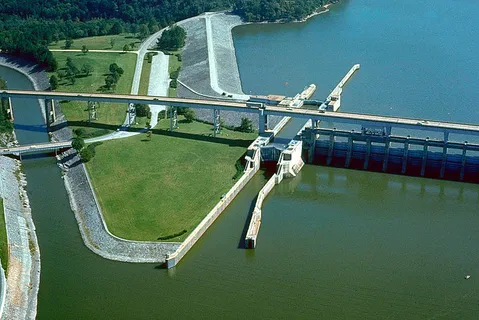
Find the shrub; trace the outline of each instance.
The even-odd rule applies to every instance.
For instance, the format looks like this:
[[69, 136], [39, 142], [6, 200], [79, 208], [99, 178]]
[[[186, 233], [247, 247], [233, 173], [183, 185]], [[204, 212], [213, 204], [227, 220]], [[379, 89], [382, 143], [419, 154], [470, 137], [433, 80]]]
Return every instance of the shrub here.
[[136, 104], [134, 105], [136, 112], [136, 116], [141, 117], [147, 117], [150, 112], [150, 109], [148, 105], [144, 104]]
[[177, 86], [177, 81], [176, 79], [172, 79], [170, 82], [169, 86], [171, 87], [169, 88], [175, 88], [176, 90]]
[[89, 146], [88, 147], [81, 150], [80, 152], [80, 156], [83, 162], [89, 162], [95, 155], [95, 150]]
[[251, 120], [247, 118], [243, 117], [241, 120], [241, 124], [237, 129], [238, 131], [245, 132], [250, 133], [248, 132], [253, 132], [253, 125]]
[[75, 150], [80, 151], [85, 147], [85, 142], [83, 138], [79, 137], [74, 137], [72, 140], [72, 146]]
[[195, 120], [196, 116], [196, 115], [194, 110], [190, 108], [187, 108], [184, 113], [185, 121], [189, 123], [193, 122]]

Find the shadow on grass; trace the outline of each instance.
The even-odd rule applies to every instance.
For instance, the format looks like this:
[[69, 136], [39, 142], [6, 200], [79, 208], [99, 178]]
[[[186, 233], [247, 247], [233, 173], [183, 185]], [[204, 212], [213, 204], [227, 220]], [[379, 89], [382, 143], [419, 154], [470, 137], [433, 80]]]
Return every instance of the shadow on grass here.
[[[230, 139], [219, 137], [205, 136], [200, 134], [196, 134], [180, 132], [171, 132], [165, 129], [152, 129], [152, 139], [154, 139], [154, 136], [167, 136], [185, 139], [208, 142], [223, 144], [235, 147], [248, 147], [253, 140], [234, 139]], [[86, 121], [68, 121], [51, 127], [51, 130], [54, 131], [62, 128], [68, 125], [70, 126], [85, 127], [90, 128], [105, 129], [115, 131], [119, 128], [119, 126], [100, 123], [94, 122], [90, 123]], [[128, 131], [133, 132], [145, 132], [145, 128], [129, 128]]]

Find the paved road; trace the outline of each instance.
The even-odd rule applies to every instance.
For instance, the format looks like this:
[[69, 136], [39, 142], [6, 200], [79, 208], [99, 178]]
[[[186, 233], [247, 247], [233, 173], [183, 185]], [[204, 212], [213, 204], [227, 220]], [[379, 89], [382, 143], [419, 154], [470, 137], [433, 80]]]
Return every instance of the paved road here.
[[[264, 114], [269, 115], [285, 116], [343, 123], [363, 124], [391, 126], [397, 128], [403, 128], [420, 130], [439, 131], [447, 131], [453, 133], [472, 134], [479, 135], [479, 125], [475, 124], [466, 124], [417, 119], [395, 117], [375, 115], [338, 112], [318, 112], [317, 110], [295, 109], [289, 110], [283, 107], [278, 107], [268, 106], [263, 110]], [[88, 101], [98, 101], [124, 103], [132, 102], [133, 103], [160, 104], [171, 105], [181, 107], [189, 107], [227, 110], [234, 111], [254, 113], [260, 112], [257, 107], [250, 107], [244, 102], [225, 101], [217, 100], [193, 99], [152, 96], [143, 96], [120, 94], [90, 93], [74, 93], [43, 91], [15, 90], [5, 90], [0, 93], [0, 97], [18, 97], [38, 99], [73, 100]]]
[[[138, 51], [131, 51], [113, 50], [107, 50], [93, 49], [89, 49], [88, 52], [99, 53], [131, 53], [138, 54]], [[82, 52], [82, 50], [80, 49], [50, 49], [50, 51], [55, 52]]]

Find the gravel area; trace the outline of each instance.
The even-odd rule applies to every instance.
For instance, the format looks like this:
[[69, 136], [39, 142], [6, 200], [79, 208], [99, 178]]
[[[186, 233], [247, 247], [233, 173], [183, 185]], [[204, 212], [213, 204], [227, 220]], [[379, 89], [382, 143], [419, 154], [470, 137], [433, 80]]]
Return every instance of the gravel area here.
[[[219, 88], [220, 93], [225, 92], [232, 95], [234, 99], [248, 100], [249, 96], [244, 94], [242, 89], [233, 40], [231, 30], [235, 27], [244, 24], [239, 16], [223, 12], [223, 13], [206, 14], [206, 19], [207, 29], [206, 27], [210, 58], [210, 73], [212, 85], [216, 82], [215, 86]], [[215, 65], [214, 71], [211, 67]]]
[[28, 198], [25, 188], [26, 184], [26, 178], [20, 171], [21, 162], [7, 157], [0, 156], [0, 196], [4, 201], [4, 209], [10, 255], [9, 259], [7, 283], [7, 291], [4, 311], [2, 319], [35, 319], [40, 276], [40, 254]]
[[[187, 33], [186, 43], [182, 53], [183, 65], [179, 78], [177, 93], [179, 97], [191, 98], [224, 99], [225, 97], [213, 90], [211, 84], [210, 62], [208, 49], [207, 32], [207, 24], [204, 16], [199, 16], [180, 23]], [[212, 45], [214, 52], [215, 70], [218, 86], [228, 92], [234, 93], [236, 98], [244, 97], [242, 90], [231, 31], [236, 26], [243, 24], [239, 16], [226, 13], [217, 13], [207, 15], [211, 23]], [[220, 116], [227, 126], [239, 126], [243, 117], [249, 118], [255, 127], [258, 128], [258, 117], [256, 113], [251, 114], [225, 111], [221, 111]], [[213, 123], [213, 111], [205, 109], [195, 109], [197, 119]], [[270, 128], [274, 127], [282, 117], [270, 117], [269, 122]]]

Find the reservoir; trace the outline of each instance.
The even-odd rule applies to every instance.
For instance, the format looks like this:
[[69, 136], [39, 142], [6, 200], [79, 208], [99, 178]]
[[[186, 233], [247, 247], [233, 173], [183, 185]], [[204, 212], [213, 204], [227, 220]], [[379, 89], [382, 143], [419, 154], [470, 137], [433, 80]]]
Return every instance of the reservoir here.
[[[266, 199], [257, 250], [239, 249], [253, 200], [267, 178], [258, 174], [174, 270], [164, 270], [150, 264], [131, 264], [108, 261], [96, 255], [84, 246], [65, 191], [60, 171], [51, 157], [24, 160], [32, 211], [41, 251], [42, 268], [37, 319], [115, 319], [214, 318], [373, 319], [476, 319], [479, 312], [479, 189], [477, 185], [305, 165], [297, 178], [282, 181]], [[444, 1], [349, 1], [332, 7], [329, 13], [318, 16], [303, 24], [259, 25], [242, 26], [233, 31], [244, 92], [294, 94], [311, 82], [320, 86], [316, 98], [324, 98], [354, 63], [361, 63], [361, 69], [345, 88], [342, 99], [342, 111], [372, 113], [477, 123], [479, 116], [477, 108], [479, 81], [479, 44], [474, 39], [479, 39], [479, 4], [472, 0]], [[47, 141], [39, 105], [14, 100], [16, 132], [21, 143]], [[0, 67], [0, 75], [6, 79], [10, 88], [32, 89], [22, 74]], [[19, 111], [21, 102], [25, 113]]]

